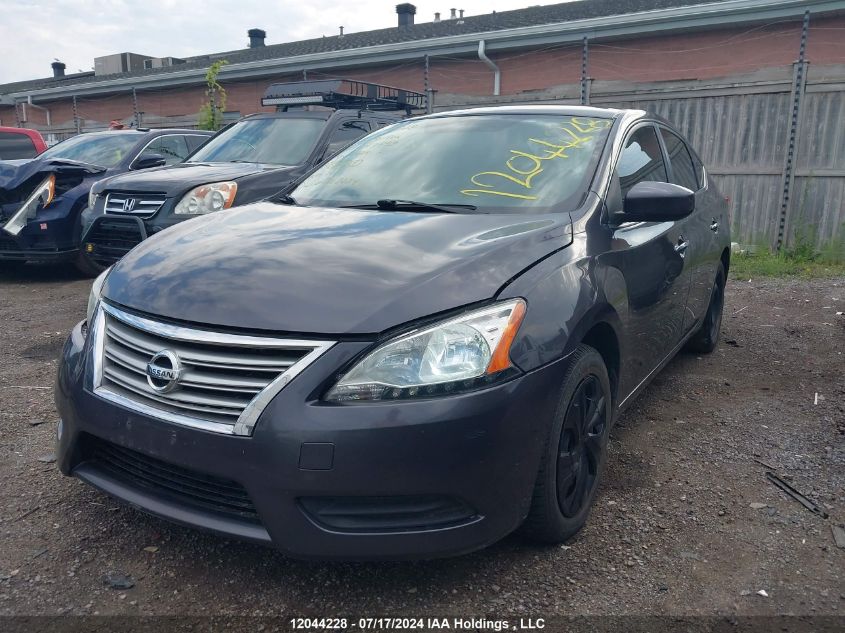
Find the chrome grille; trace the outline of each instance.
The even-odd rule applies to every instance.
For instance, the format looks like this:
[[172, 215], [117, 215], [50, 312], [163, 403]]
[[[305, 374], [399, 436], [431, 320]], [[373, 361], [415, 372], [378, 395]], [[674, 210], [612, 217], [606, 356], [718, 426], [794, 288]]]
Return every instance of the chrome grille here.
[[[168, 324], [135, 315], [101, 302], [92, 328], [95, 338], [93, 346], [94, 361], [93, 386], [96, 394], [134, 410], [175, 423], [227, 434], [250, 435], [260, 413], [273, 397], [297, 374], [334, 343], [325, 341], [295, 340], [213, 332]], [[164, 379], [150, 375], [149, 364], [166, 351], [169, 359], [174, 357], [178, 367], [171, 367], [176, 377]]]
[[130, 214], [143, 218], [151, 218], [163, 206], [166, 200], [166, 195], [163, 193], [110, 193], [106, 195], [105, 210], [106, 213]]

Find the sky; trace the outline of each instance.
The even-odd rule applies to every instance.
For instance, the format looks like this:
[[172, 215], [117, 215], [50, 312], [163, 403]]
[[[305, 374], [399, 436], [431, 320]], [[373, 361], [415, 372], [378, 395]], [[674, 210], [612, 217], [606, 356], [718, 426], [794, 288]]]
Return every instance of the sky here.
[[[396, 26], [395, 0], [154, 0], [0, 0], [0, 84], [51, 76], [51, 63], [57, 59], [67, 64], [67, 73], [92, 70], [94, 57], [123, 52], [131, 52], [158, 57], [181, 57], [246, 48], [248, 28], [263, 28], [267, 33], [267, 45], [336, 34], [340, 25], [349, 33]], [[562, 0], [417, 0], [416, 22], [431, 22], [436, 11], [447, 18], [451, 8], [464, 9], [467, 16], [544, 4], [553, 4]]]

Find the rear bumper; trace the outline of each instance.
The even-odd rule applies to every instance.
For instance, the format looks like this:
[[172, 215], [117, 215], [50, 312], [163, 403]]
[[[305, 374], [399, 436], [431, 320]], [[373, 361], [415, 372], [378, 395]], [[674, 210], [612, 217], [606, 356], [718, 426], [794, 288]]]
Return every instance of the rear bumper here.
[[[436, 400], [326, 406], [312, 397], [343, 362], [366, 344], [339, 343], [299, 375], [265, 408], [252, 437], [226, 436], [178, 426], [134, 412], [98, 398], [84, 389], [84, 338], [78, 325], [65, 346], [56, 392], [61, 421], [57, 452], [60, 471], [77, 477], [142, 510], [181, 524], [270, 545], [296, 557], [355, 559], [427, 558], [459, 554], [486, 546], [513, 531], [527, 514], [542, 450], [568, 359], [492, 388]], [[92, 446], [104, 445], [142, 469], [140, 479], [125, 476], [98, 458]], [[203, 492], [203, 503], [155, 483], [159, 469]], [[216, 509], [239, 498], [242, 490], [254, 511], [253, 517]], [[219, 506], [205, 504], [210, 494]]]

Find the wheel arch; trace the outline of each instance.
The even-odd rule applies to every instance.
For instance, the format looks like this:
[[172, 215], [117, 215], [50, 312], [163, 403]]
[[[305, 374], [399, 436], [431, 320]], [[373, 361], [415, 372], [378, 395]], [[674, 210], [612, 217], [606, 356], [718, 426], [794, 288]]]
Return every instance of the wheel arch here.
[[594, 348], [601, 356], [607, 369], [610, 382], [612, 402], [614, 410], [618, 403], [622, 358], [619, 330], [621, 326], [619, 318], [611, 306], [605, 307], [585, 316], [573, 330], [568, 347], [570, 351], [582, 343]]

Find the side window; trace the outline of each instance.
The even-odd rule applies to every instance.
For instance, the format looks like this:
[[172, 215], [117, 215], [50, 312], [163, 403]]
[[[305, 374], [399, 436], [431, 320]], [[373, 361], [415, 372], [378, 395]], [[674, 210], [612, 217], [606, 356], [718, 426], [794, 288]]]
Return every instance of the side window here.
[[191, 153], [205, 143], [211, 136], [193, 135], [186, 135], [185, 137], [188, 147], [188, 152]]
[[323, 157], [327, 158], [332, 156], [352, 143], [359, 138], [369, 133], [370, 129], [369, 123], [365, 121], [355, 120], [343, 122], [332, 134], [326, 151]]
[[667, 174], [659, 142], [654, 127], [649, 125], [637, 129], [629, 138], [617, 164], [617, 168], [623, 200], [629, 189], [639, 182], [646, 181], [668, 182]]
[[0, 159], [7, 160], [34, 158], [38, 152], [33, 142], [27, 135], [14, 133], [0, 132]]
[[699, 190], [699, 182], [696, 176], [696, 170], [691, 156], [683, 140], [675, 134], [661, 127], [660, 131], [666, 147], [668, 158], [672, 168], [672, 183], [685, 187], [693, 191]]
[[165, 157], [167, 165], [178, 163], [184, 160], [188, 154], [188, 148], [184, 136], [180, 135], [165, 135], [154, 140], [144, 151], [146, 153], [152, 153], [159, 154]]

